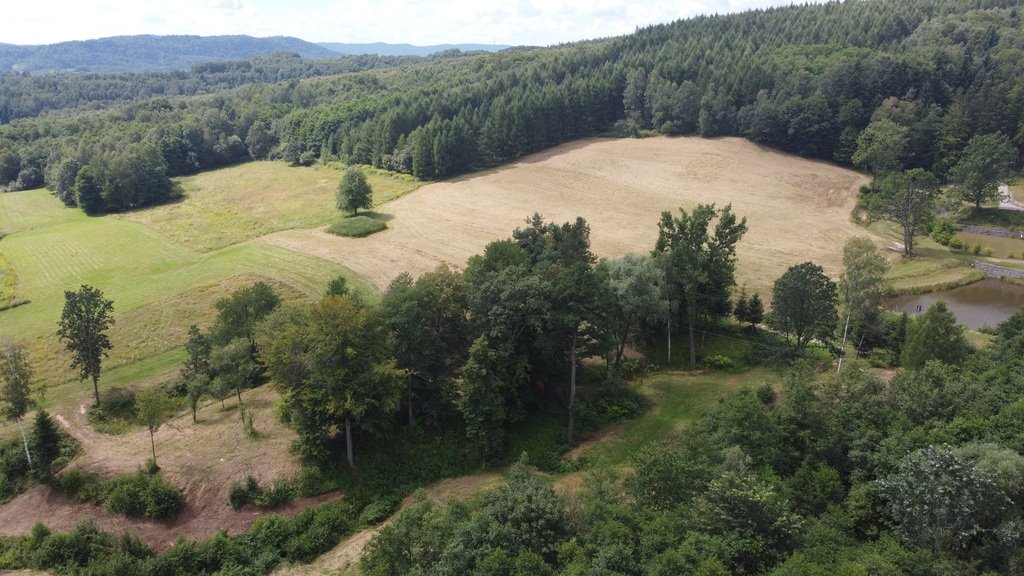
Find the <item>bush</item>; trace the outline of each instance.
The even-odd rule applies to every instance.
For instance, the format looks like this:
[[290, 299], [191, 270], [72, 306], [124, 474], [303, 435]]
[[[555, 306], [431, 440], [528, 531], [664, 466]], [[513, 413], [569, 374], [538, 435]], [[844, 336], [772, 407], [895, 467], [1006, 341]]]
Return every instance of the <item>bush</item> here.
[[149, 476], [142, 472], [120, 477], [110, 481], [108, 495], [105, 501], [108, 511], [132, 517], [142, 517], [168, 521], [174, 519], [184, 506], [184, 499], [180, 492], [166, 483], [159, 476]]
[[720, 355], [711, 355], [703, 358], [703, 363], [706, 367], [718, 370], [728, 370], [733, 369], [735, 365], [732, 359], [726, 356]]
[[955, 236], [956, 230], [951, 219], [939, 217], [935, 219], [932, 225], [930, 235], [935, 241], [944, 246], [949, 246], [951, 241]]
[[366, 527], [375, 525], [387, 519], [389, 515], [397, 509], [399, 502], [397, 497], [385, 495], [374, 500], [364, 507], [358, 519], [360, 526]]
[[386, 222], [365, 216], [353, 216], [344, 219], [330, 226], [326, 232], [340, 236], [361, 238], [383, 230], [387, 228]]
[[278, 479], [270, 489], [265, 489], [260, 486], [258, 481], [253, 475], [247, 475], [244, 483], [234, 483], [229, 490], [229, 503], [233, 509], [238, 509], [250, 503], [264, 509], [270, 509], [293, 502], [300, 492], [297, 482]]
[[180, 512], [184, 505], [184, 499], [180, 491], [166, 483], [163, 479], [157, 476], [151, 476], [142, 471], [105, 481], [93, 474], [73, 470], [51, 480], [49, 484], [52, 489], [70, 499], [104, 505], [109, 512], [132, 517], [137, 517], [168, 521], [174, 519]]

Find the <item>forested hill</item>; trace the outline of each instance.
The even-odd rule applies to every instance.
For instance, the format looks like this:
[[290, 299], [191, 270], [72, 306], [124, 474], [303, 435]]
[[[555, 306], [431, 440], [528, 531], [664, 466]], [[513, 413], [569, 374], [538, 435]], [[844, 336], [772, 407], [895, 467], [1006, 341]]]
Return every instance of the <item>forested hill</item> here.
[[256, 38], [242, 35], [205, 37], [186, 35], [157, 36], [153, 35], [135, 35], [112, 37], [82, 41], [72, 41], [46, 45], [24, 46], [0, 44], [0, 71], [37, 72], [65, 71], [86, 72], [131, 72], [165, 70], [186, 70], [195, 63], [219, 60], [247, 60], [257, 56], [280, 52], [295, 52], [306, 58], [334, 58], [338, 54], [321, 46], [291, 37]]
[[[741, 135], [760, 143], [803, 155], [849, 164], [868, 127], [881, 122], [901, 148], [890, 155], [903, 167], [922, 167], [944, 176], [973, 136], [1003, 131], [1021, 147], [1024, 112], [1024, 39], [1019, 0], [870, 0], [758, 10], [735, 15], [702, 17], [642, 29], [629, 36], [541, 49], [514, 49], [494, 54], [444, 55], [397, 67], [273, 84], [248, 84], [213, 94], [173, 100], [157, 99], [118, 105], [108, 112], [14, 121], [0, 127], [0, 180], [18, 188], [46, 182], [69, 202], [75, 201], [68, 189], [78, 166], [91, 165], [110, 195], [109, 210], [141, 205], [116, 167], [145, 164], [153, 173], [184, 174], [250, 158], [281, 158], [298, 164], [328, 158], [383, 167], [427, 178], [440, 178], [500, 163], [573, 139], [610, 130], [625, 134]], [[46, 90], [20, 91], [23, 98], [45, 98]], [[10, 116], [11, 104], [0, 99], [0, 121]]]
[[427, 56], [441, 52], [457, 50], [461, 52], [471, 52], [480, 51], [495, 52], [512, 47], [507, 45], [485, 44], [445, 44], [420, 46], [409, 44], [394, 44], [378, 42], [374, 43], [320, 43], [318, 44], [339, 54], [350, 55], [362, 55], [367, 54], [387, 56]]

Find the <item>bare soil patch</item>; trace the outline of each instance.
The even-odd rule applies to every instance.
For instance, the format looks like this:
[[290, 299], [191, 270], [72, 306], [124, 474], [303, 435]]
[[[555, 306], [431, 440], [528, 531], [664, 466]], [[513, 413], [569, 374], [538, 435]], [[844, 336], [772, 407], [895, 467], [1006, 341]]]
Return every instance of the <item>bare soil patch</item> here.
[[[254, 520], [269, 513], [251, 506], [235, 511], [228, 504], [227, 494], [231, 484], [251, 474], [266, 486], [277, 479], [294, 477], [300, 470], [300, 462], [287, 450], [295, 435], [278, 422], [274, 415], [278, 395], [267, 386], [243, 393], [246, 409], [253, 411], [260, 438], [250, 439], [243, 433], [235, 400], [227, 401], [227, 410], [223, 410], [219, 401], [205, 405], [200, 411], [198, 424], [192, 424], [190, 413], [176, 418], [155, 433], [157, 456], [165, 480], [183, 491], [187, 507], [173, 523], [130, 519], [107, 514], [101, 507], [68, 500], [42, 486], [37, 486], [0, 508], [0, 535], [21, 535], [29, 533], [33, 524], [43, 522], [55, 530], [66, 531], [85, 519], [92, 519], [102, 529], [116, 533], [130, 531], [158, 550], [168, 547], [180, 536], [195, 540], [206, 538], [222, 530], [235, 534], [248, 528]], [[86, 420], [87, 403], [76, 408], [58, 409], [53, 414], [81, 444], [83, 453], [69, 467], [108, 477], [136, 471], [149, 455], [149, 437], [146, 429], [114, 437], [94, 431]], [[337, 494], [299, 501], [273, 511], [282, 514], [296, 514], [306, 507], [334, 498]]]
[[698, 203], [732, 204], [734, 212], [748, 219], [749, 231], [739, 246], [738, 280], [763, 293], [787, 267], [811, 259], [836, 276], [841, 268], [841, 246], [851, 236], [868, 234], [850, 219], [859, 186], [867, 181], [863, 175], [843, 168], [766, 149], [742, 139], [658, 138], [642, 139], [591, 139], [568, 144], [491, 171], [426, 186], [377, 209], [391, 217], [388, 230], [363, 239], [337, 238], [318, 229], [288, 230], [268, 235], [258, 240], [341, 263], [382, 289], [403, 270], [418, 275], [444, 262], [460, 267], [490, 241], [506, 237], [536, 211], [551, 221], [563, 222], [583, 215], [591, 225], [593, 249], [601, 256], [615, 257], [628, 252], [648, 252], [655, 244], [659, 215], [665, 210], [691, 209]]

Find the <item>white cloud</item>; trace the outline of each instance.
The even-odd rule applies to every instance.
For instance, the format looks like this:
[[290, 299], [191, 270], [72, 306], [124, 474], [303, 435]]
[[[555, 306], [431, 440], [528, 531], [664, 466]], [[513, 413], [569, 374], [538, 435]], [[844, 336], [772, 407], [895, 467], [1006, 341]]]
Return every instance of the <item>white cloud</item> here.
[[42, 0], [33, 2], [16, 1], [5, 7], [5, 24], [0, 43], [35, 44], [127, 34], [247, 34], [256, 36], [289, 35], [313, 41], [433, 44], [466, 42], [543, 45], [631, 33], [635, 28], [702, 14], [733, 12], [790, 3], [786, 0], [650, 0], [641, 3], [618, 0], [506, 0], [498, 3], [475, 0], [296, 0], [286, 3], [275, 0], [165, 0], [147, 3], [136, 0], [101, 0], [89, 3], [78, 0]]

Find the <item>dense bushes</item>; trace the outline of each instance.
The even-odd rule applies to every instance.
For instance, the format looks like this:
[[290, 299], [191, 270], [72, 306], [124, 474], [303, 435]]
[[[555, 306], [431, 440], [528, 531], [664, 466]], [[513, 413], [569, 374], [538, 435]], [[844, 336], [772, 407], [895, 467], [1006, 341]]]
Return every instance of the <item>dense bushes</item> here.
[[74, 470], [53, 479], [50, 484], [53, 489], [67, 497], [84, 502], [91, 502], [104, 505], [109, 512], [126, 516], [169, 521], [177, 517], [184, 506], [184, 499], [180, 491], [169, 485], [160, 476], [152, 476], [142, 472], [120, 476], [110, 480], [103, 480], [94, 475]]
[[0, 444], [0, 502], [4, 502], [21, 493], [35, 480], [46, 480], [53, 471], [60, 470], [73, 458], [77, 451], [77, 445], [67, 434], [60, 430], [46, 411], [38, 411], [32, 424], [28, 440], [33, 460], [32, 467], [28, 464], [23, 443], [20, 438]]
[[110, 576], [164, 576], [214, 574], [266, 574], [284, 562], [308, 562], [331, 548], [357, 525], [358, 508], [347, 502], [336, 502], [305, 510], [293, 519], [270, 516], [257, 520], [248, 531], [233, 537], [222, 533], [199, 543], [181, 539], [163, 554], [156, 555], [136, 538], [128, 535], [118, 538], [98, 530], [93, 524], [86, 521], [67, 534], [54, 534], [41, 524], [34, 526], [31, 536], [0, 539], [0, 569], [31, 568], [56, 571], [61, 574], [90, 574]]
[[229, 490], [229, 502], [233, 509], [238, 509], [250, 503], [260, 508], [270, 509], [292, 502], [298, 494], [298, 489], [295, 483], [287, 480], [276, 480], [271, 488], [263, 488], [255, 477], [247, 474], [244, 483], [233, 483]]

